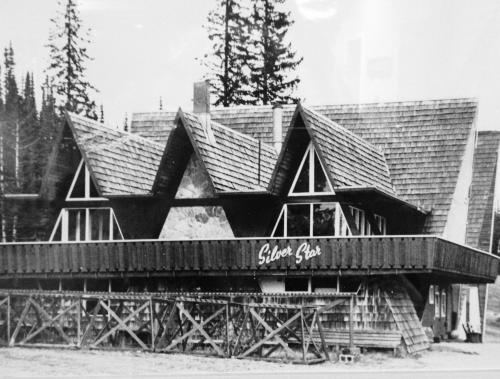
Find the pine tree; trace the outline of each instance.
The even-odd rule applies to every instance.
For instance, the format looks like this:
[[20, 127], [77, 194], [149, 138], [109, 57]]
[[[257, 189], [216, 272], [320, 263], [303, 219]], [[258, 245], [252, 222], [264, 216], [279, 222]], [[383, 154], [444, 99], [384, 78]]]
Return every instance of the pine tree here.
[[62, 9], [52, 21], [53, 25], [48, 44], [51, 62], [47, 72], [54, 80], [57, 107], [60, 111], [64, 109], [96, 119], [95, 103], [90, 98], [90, 93], [97, 90], [85, 79], [86, 63], [91, 60], [86, 47], [90, 42], [89, 37], [91, 29], [83, 30], [82, 22], [75, 0], [67, 0], [64, 6], [60, 0], [59, 5]]
[[126, 112], [125, 115], [123, 129], [126, 132], [128, 132], [129, 127], [128, 124], [128, 116]]
[[247, 104], [251, 101], [250, 97], [248, 67], [246, 63], [250, 58], [248, 47], [251, 39], [250, 28], [250, 22], [248, 16], [248, 10], [241, 1], [233, 0], [218, 0], [216, 8], [209, 13], [208, 20], [206, 27], [212, 46], [213, 52], [204, 56], [203, 63], [209, 70], [209, 78], [216, 95], [215, 105], [221, 105], [225, 106], [243, 104]]
[[15, 76], [15, 68], [14, 51], [11, 43], [4, 51], [4, 59], [5, 75], [4, 80], [5, 96], [5, 100], [1, 131], [2, 149], [3, 157], [2, 161], [3, 167], [3, 184], [5, 193], [16, 192], [20, 189], [19, 131], [20, 96], [19, 95], [17, 83]]
[[253, 9], [252, 24], [255, 30], [254, 36], [259, 36], [253, 40], [254, 54], [250, 62], [252, 93], [256, 104], [269, 104], [273, 102], [287, 103], [296, 101], [292, 94], [301, 80], [296, 76], [290, 77], [293, 72], [304, 58], [297, 58], [296, 53], [292, 48], [290, 43], [284, 41], [289, 28], [294, 23], [290, 18], [290, 12], [286, 12], [279, 9], [286, 0], [255, 0]]
[[[1, 119], [4, 106], [3, 99], [3, 89], [2, 80], [0, 80], [0, 121]], [[1, 64], [0, 67], [0, 79], [2, 74]]]
[[99, 118], [100, 123], [104, 124], [104, 111], [102, 103], [100, 106], [100, 120]]
[[56, 107], [56, 101], [54, 95], [54, 87], [48, 76], [46, 76], [42, 88], [42, 101], [39, 118], [40, 128], [39, 137], [37, 145], [37, 164], [36, 169], [42, 176], [45, 171], [49, 156], [54, 146], [58, 131], [62, 128], [62, 120], [59, 116]]
[[23, 192], [32, 193], [37, 192], [41, 175], [36, 166], [37, 156], [37, 147], [40, 131], [37, 113], [34, 89], [33, 74], [27, 73], [24, 83], [23, 95], [21, 102], [19, 124], [19, 147], [20, 153], [19, 157], [21, 170], [21, 180]]

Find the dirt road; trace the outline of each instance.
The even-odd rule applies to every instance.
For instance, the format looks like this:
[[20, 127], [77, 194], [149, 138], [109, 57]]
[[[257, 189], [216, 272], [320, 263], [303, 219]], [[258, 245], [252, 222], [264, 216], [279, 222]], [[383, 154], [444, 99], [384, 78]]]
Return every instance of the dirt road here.
[[[18, 377], [22, 376], [49, 377], [85, 377], [106, 376], [127, 377], [147, 375], [172, 376], [189, 376], [196, 373], [212, 377], [240, 377], [244, 374], [269, 373], [279, 374], [280, 377], [295, 378], [307, 375], [309, 379], [316, 377], [324, 377], [326, 373], [337, 372], [336, 377], [342, 378], [342, 371], [350, 373], [356, 372], [361, 376], [383, 370], [398, 371], [401, 379], [405, 377], [404, 372], [412, 374], [429, 370], [437, 370], [456, 371], [454, 377], [459, 378], [469, 370], [486, 370], [480, 377], [487, 379], [493, 370], [500, 370], [500, 344], [495, 343], [477, 344], [453, 343], [433, 344], [432, 350], [415, 357], [397, 358], [388, 353], [377, 353], [371, 352], [363, 355], [360, 361], [353, 364], [327, 363], [309, 366], [270, 363], [246, 360], [210, 358], [173, 354], [156, 354], [137, 352], [115, 352], [25, 348], [0, 348], [0, 377]], [[387, 372], [379, 377], [391, 377]]]

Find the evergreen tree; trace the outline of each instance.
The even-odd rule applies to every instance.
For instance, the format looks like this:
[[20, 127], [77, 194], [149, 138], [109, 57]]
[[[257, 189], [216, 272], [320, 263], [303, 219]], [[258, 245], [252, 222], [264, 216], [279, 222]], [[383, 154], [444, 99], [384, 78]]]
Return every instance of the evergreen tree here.
[[203, 63], [209, 70], [209, 78], [216, 95], [215, 105], [221, 105], [225, 106], [243, 104], [247, 104], [251, 101], [250, 97], [248, 67], [246, 63], [250, 58], [248, 47], [251, 39], [250, 28], [250, 22], [248, 16], [248, 10], [241, 1], [233, 0], [218, 0], [216, 8], [209, 13], [207, 27], [208, 36], [212, 44], [213, 53], [204, 56]]
[[[0, 121], [1, 119], [4, 106], [3, 99], [3, 89], [2, 80], [0, 79]], [[0, 78], [2, 77], [2, 69], [0, 64]]]
[[19, 130], [20, 97], [19, 95], [17, 83], [15, 76], [15, 68], [14, 51], [11, 43], [4, 51], [4, 59], [5, 75], [4, 79], [5, 97], [5, 101], [1, 129], [2, 134], [1, 138], [2, 142], [3, 188], [6, 193], [18, 192], [20, 185]]
[[100, 106], [100, 120], [99, 118], [100, 123], [104, 124], [104, 111], [102, 103]]
[[62, 128], [62, 121], [59, 117], [56, 107], [56, 102], [54, 94], [54, 87], [48, 76], [46, 76], [42, 88], [42, 100], [39, 119], [39, 137], [37, 145], [37, 164], [36, 169], [40, 176], [45, 172], [48, 158], [54, 146], [58, 131]]
[[38, 121], [35, 97], [34, 88], [34, 82], [32, 74], [27, 73], [25, 78], [23, 94], [21, 102], [19, 125], [19, 141], [21, 176], [23, 192], [32, 193], [37, 192], [40, 179], [40, 173], [37, 169], [36, 165], [37, 157], [37, 147], [40, 129]]
[[125, 117], [124, 121], [123, 130], [126, 132], [128, 132], [129, 127], [128, 124], [128, 117], [127, 113], [125, 113]]
[[256, 104], [269, 104], [273, 102], [287, 103], [296, 101], [292, 94], [301, 80], [296, 76], [291, 75], [304, 58], [296, 58], [296, 52], [292, 49], [291, 44], [284, 41], [289, 28], [294, 23], [290, 19], [290, 12], [286, 12], [279, 9], [286, 0], [255, 0], [253, 9], [252, 24], [255, 30], [253, 44], [253, 57], [249, 63], [251, 74], [252, 93]]
[[53, 29], [49, 37], [49, 49], [51, 62], [47, 72], [53, 78], [55, 89], [56, 103], [60, 112], [64, 109], [96, 119], [95, 102], [91, 101], [90, 93], [96, 89], [85, 79], [86, 63], [91, 60], [86, 47], [89, 43], [90, 29], [84, 30], [77, 5], [75, 0], [67, 0], [65, 6], [59, 1], [60, 10], [55, 18], [51, 20], [53, 24]]

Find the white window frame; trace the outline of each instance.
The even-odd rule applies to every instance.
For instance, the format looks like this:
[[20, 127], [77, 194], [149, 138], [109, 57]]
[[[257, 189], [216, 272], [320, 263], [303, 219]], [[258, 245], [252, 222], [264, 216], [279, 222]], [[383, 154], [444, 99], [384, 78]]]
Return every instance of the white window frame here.
[[[299, 203], [288, 203], [284, 204], [280, 212], [276, 222], [272, 230], [271, 237], [274, 237], [276, 231], [282, 216], [284, 221], [283, 232], [283, 237], [288, 237], [288, 229], [287, 225], [288, 207], [290, 205], [309, 205], [309, 215], [310, 219], [309, 228], [309, 236], [297, 236], [300, 237], [318, 237], [313, 235], [314, 225], [314, 205], [322, 204], [324, 203], [311, 202], [313, 203], [305, 202], [301, 202]], [[335, 213], [334, 226], [336, 234], [331, 237], [347, 236], [351, 234], [351, 233], [346, 220], [339, 203], [337, 202], [327, 202], [324, 204], [335, 204]]]
[[[90, 173], [85, 163], [83, 157], [79, 164], [73, 179], [65, 200], [68, 202], [81, 201], [108, 201], [108, 199], [100, 197], [90, 197], [91, 180]], [[72, 193], [77, 182], [82, 169], [84, 169], [84, 197], [71, 197]]]
[[[311, 142], [309, 144], [299, 166], [294, 179], [288, 193], [289, 196], [299, 196], [315, 194], [330, 195], [334, 195], [333, 187], [328, 177], [327, 173], [318, 155], [318, 160], [325, 176], [330, 191], [322, 192], [315, 192], [314, 188], [315, 180], [314, 159], [316, 152]], [[303, 168], [306, 163], [306, 159], [309, 166], [309, 183], [308, 181], [309, 188], [309, 192], [293, 192]]]
[[[103, 240], [101, 239], [91, 239], [91, 223], [90, 210], [109, 210], [109, 240], [122, 240], [124, 239], [122, 231], [113, 209], [110, 207], [93, 207], [89, 208], [75, 207], [70, 207], [68, 208], [63, 208], [60, 213], [57, 219], [49, 239], [49, 241], [54, 242], [54, 238], [60, 225], [61, 227], [61, 242], [69, 242], [69, 221], [68, 217], [69, 211], [84, 211], [85, 215], [85, 236], [83, 240], [80, 240], [80, 223], [76, 222], [76, 231], [75, 242], [78, 241], [86, 242]], [[113, 220], [116, 224], [120, 238], [115, 238], [114, 233]], [[101, 224], [99, 233], [101, 238], [103, 233], [102, 229], [105, 224]], [[80, 219], [82, 213], [78, 212], [77, 215], [77, 219]]]

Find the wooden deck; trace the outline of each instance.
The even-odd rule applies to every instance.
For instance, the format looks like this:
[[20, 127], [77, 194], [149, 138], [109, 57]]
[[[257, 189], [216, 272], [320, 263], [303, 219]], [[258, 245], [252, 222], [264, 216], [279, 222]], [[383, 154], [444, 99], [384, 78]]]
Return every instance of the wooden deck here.
[[0, 244], [0, 279], [15, 278], [44, 278], [95, 277], [109, 278], [125, 276], [179, 276], [306, 275], [337, 274], [350, 275], [385, 275], [423, 273], [454, 277], [465, 282], [494, 282], [499, 270], [499, 258], [495, 256], [433, 236], [372, 236], [370, 237], [255, 239], [210, 240], [182, 241], [143, 240], [55, 243], [12, 243]]

